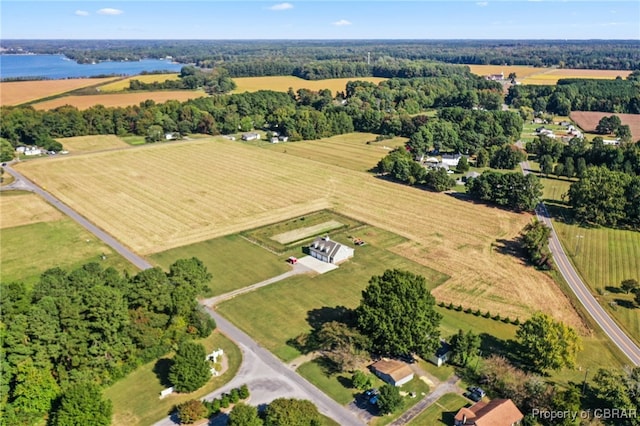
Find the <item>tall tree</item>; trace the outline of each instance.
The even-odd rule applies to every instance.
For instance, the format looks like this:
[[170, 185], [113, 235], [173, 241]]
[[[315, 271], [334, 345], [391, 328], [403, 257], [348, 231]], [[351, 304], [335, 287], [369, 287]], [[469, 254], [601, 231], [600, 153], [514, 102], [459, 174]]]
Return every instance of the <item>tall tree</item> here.
[[107, 426], [111, 424], [112, 406], [111, 400], [103, 399], [100, 389], [95, 384], [87, 382], [81, 382], [73, 386], [65, 391], [61, 399], [59, 409], [55, 412], [52, 422], [54, 426], [83, 426], [88, 425], [103, 426]]
[[640, 288], [640, 283], [635, 279], [630, 278], [622, 281], [620, 285], [621, 289], [627, 293], [634, 292]]
[[528, 320], [523, 323], [516, 332], [516, 336], [521, 347], [520, 353], [524, 361], [536, 371], [543, 372], [550, 369], [555, 370], [565, 367], [571, 367], [575, 365], [577, 354], [581, 347], [580, 339], [574, 329], [560, 322], [555, 321], [547, 315], [540, 313], [536, 313]]
[[379, 410], [382, 415], [386, 414], [391, 413], [397, 410], [402, 404], [402, 397], [398, 388], [390, 384], [385, 384], [379, 388], [379, 392], [377, 404]]
[[373, 351], [380, 353], [397, 355], [411, 353], [416, 353], [427, 358], [437, 347], [439, 343], [439, 333], [438, 329], [441, 316], [434, 310], [435, 300], [426, 287], [425, 278], [407, 271], [394, 269], [385, 271], [381, 276], [372, 276], [367, 287], [362, 293], [362, 300], [356, 311], [358, 319], [358, 326], [364, 335], [371, 339]]
[[470, 359], [477, 354], [481, 341], [479, 336], [471, 331], [464, 332], [464, 331], [460, 329], [457, 334], [451, 337], [449, 341], [452, 347], [453, 355], [451, 361], [455, 364], [462, 366], [466, 366]]
[[227, 424], [229, 426], [263, 426], [263, 420], [259, 417], [257, 407], [256, 407], [240, 402], [234, 406], [229, 415], [229, 420]]
[[268, 405], [265, 415], [265, 426], [319, 426], [321, 421], [321, 417], [316, 406], [311, 402], [307, 400], [303, 400], [282, 398], [277, 398]]
[[204, 346], [194, 342], [187, 341], [180, 344], [173, 360], [174, 362], [170, 369], [169, 376], [170, 381], [178, 392], [192, 392], [203, 386], [211, 377], [210, 368], [206, 359], [206, 352]]

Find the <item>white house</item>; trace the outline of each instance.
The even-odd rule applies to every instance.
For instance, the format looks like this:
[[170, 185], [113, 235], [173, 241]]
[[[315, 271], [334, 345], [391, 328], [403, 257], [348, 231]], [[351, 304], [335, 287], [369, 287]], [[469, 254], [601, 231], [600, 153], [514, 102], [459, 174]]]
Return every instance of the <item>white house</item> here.
[[242, 133], [242, 140], [246, 141], [259, 140], [261, 137], [259, 133], [253, 132]]
[[41, 155], [42, 153], [41, 149], [40, 149], [36, 147], [27, 147], [24, 151], [24, 155], [29, 156]]
[[354, 249], [331, 240], [328, 236], [316, 238], [308, 248], [311, 256], [321, 261], [334, 264], [340, 263], [354, 256]]
[[620, 145], [620, 141], [621, 142], [619, 138], [615, 139], [603, 139], [603, 144], [606, 145], [613, 145], [615, 146]]
[[289, 138], [288, 136], [280, 136], [278, 137], [279, 141], [283, 142], [287, 142]]
[[274, 144], [279, 143], [279, 138], [277, 137], [273, 137], [270, 139], [270, 143]]
[[443, 154], [441, 164], [450, 167], [456, 167], [463, 155], [459, 154]]
[[24, 146], [19, 146], [16, 148], [16, 152], [20, 154], [24, 154], [26, 149], [26, 147]]

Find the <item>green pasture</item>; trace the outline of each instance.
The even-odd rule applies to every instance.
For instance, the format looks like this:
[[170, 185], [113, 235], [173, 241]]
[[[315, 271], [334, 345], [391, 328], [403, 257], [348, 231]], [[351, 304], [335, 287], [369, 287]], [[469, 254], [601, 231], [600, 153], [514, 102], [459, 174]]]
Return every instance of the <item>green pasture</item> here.
[[[5, 283], [16, 281], [21, 281], [30, 286], [37, 282], [39, 277], [45, 270], [56, 267], [60, 267], [68, 270], [77, 268], [89, 262], [98, 262], [104, 267], [112, 267], [121, 272], [125, 270], [134, 274], [137, 269], [108, 246], [67, 217], [51, 222], [41, 222], [20, 226], [2, 229], [2, 244], [0, 244], [0, 259], [1, 281]], [[106, 260], [101, 259], [102, 253], [106, 256]]]
[[[331, 366], [324, 357], [320, 357], [300, 365], [296, 371], [299, 374], [317, 387], [341, 405], [345, 405], [351, 402], [359, 391], [351, 387], [351, 374], [347, 373], [333, 371]], [[374, 386], [379, 386], [383, 383], [377, 378], [371, 374], [369, 375], [378, 383]]]
[[421, 425], [454, 425], [454, 416], [460, 408], [472, 405], [463, 397], [454, 393], [450, 393], [442, 396], [438, 400], [419, 415], [409, 422], [410, 425], [420, 426]]
[[200, 341], [205, 347], [208, 353], [217, 348], [222, 348], [229, 362], [227, 371], [218, 377], [214, 377], [204, 386], [191, 394], [174, 394], [159, 400], [160, 392], [170, 385], [166, 383], [168, 360], [174, 355], [167, 355], [165, 358], [142, 365], [124, 378], [105, 390], [104, 395], [113, 402], [113, 426], [122, 426], [148, 425], [167, 417], [172, 410], [174, 406], [187, 400], [200, 398], [229, 382], [236, 374], [241, 363], [242, 356], [238, 347], [226, 337], [218, 332], [214, 332], [207, 338]]
[[131, 145], [142, 145], [146, 143], [146, 140], [144, 136], [125, 136], [120, 138], [122, 139], [122, 140]]
[[233, 235], [214, 239], [186, 246], [173, 249], [150, 256], [152, 262], [166, 269], [178, 259], [196, 257], [201, 259], [213, 277], [209, 285], [212, 295], [218, 295], [259, 282], [286, 272], [289, 268], [285, 260], [254, 244], [237, 235]]
[[[393, 240], [388, 234], [375, 228], [365, 227], [358, 231], [358, 237], [367, 238], [368, 244], [356, 248], [354, 257], [341, 265], [338, 269], [319, 276], [299, 275], [232, 299], [219, 305], [218, 311], [233, 322], [284, 361], [290, 361], [301, 354], [298, 350], [287, 344], [288, 340], [312, 329], [306, 318], [310, 315], [322, 321], [329, 320], [340, 312], [338, 307], [355, 308], [360, 302], [361, 292], [366, 286], [371, 276], [381, 274], [384, 270], [394, 268], [405, 269], [425, 276], [430, 290], [443, 282], [449, 277], [439, 272], [416, 263], [382, 248], [375, 246], [372, 239], [366, 237], [368, 231], [378, 234], [385, 240]], [[350, 244], [348, 238], [337, 236], [336, 241]]]

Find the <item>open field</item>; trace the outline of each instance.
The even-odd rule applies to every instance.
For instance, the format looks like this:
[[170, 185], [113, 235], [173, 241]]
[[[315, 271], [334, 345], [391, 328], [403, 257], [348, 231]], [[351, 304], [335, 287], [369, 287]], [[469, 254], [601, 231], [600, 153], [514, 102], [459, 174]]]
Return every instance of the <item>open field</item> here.
[[619, 76], [625, 79], [631, 72], [627, 70], [599, 70], [546, 68], [527, 66], [508, 65], [504, 66], [498, 65], [468, 65], [472, 73], [482, 76], [493, 74], [497, 74], [504, 73], [505, 78], [512, 72], [516, 72], [517, 80], [523, 84], [542, 85], [555, 85], [559, 79], [572, 78], [597, 79], [614, 79]]
[[594, 132], [598, 123], [602, 117], [614, 115], [619, 117], [623, 125], [629, 125], [632, 135], [632, 140], [635, 141], [640, 140], [640, 114], [625, 114], [600, 112], [572, 111], [569, 117], [582, 129], [587, 132]]
[[284, 258], [279, 257], [236, 235], [232, 235], [173, 249], [152, 255], [149, 259], [166, 270], [178, 259], [196, 257], [202, 261], [213, 277], [209, 285], [212, 296], [223, 294], [267, 279], [285, 272], [290, 269]]
[[292, 76], [268, 76], [266, 77], [242, 77], [233, 79], [237, 86], [233, 93], [255, 92], [261, 90], [270, 90], [283, 92], [287, 92], [289, 88], [293, 88], [294, 92], [302, 88], [317, 91], [324, 89], [330, 89], [334, 95], [339, 91], [345, 91], [347, 82], [357, 80], [371, 82], [377, 84], [382, 81], [387, 80], [386, 78], [372, 77], [364, 77], [342, 78], [319, 80], [306, 80]]
[[[200, 341], [208, 352], [221, 347], [230, 364], [227, 371], [218, 377], [213, 377], [208, 383], [198, 390], [189, 394], [174, 394], [159, 400], [160, 391], [169, 386], [162, 382], [159, 376], [166, 382], [167, 370], [159, 367], [160, 373], [155, 373], [157, 361], [151, 362], [139, 367], [123, 379], [117, 382], [105, 391], [104, 395], [113, 402], [113, 412], [112, 425], [119, 426], [149, 425], [166, 417], [175, 405], [191, 399], [198, 399], [219, 388], [232, 379], [240, 366], [241, 354], [239, 348], [223, 335], [214, 331], [209, 337]], [[173, 355], [166, 355], [166, 360]], [[160, 365], [167, 365], [161, 361]]]
[[484, 76], [492, 74], [497, 74], [504, 73], [505, 79], [510, 73], [515, 72], [518, 79], [519, 79], [551, 70], [549, 68], [531, 67], [533, 66], [507, 65], [504, 66], [500, 65], [466, 65], [470, 68], [471, 72], [477, 75]]
[[406, 138], [398, 137], [373, 143], [377, 135], [368, 133], [352, 133], [345, 135], [340, 135], [313, 141], [304, 141], [282, 144], [271, 144], [267, 142], [261, 142], [258, 146], [278, 152], [339, 166], [356, 171], [368, 171], [393, 149], [403, 145], [407, 142]]
[[123, 107], [136, 105], [147, 100], [152, 100], [158, 103], [162, 103], [171, 100], [184, 101], [201, 97], [206, 96], [204, 91], [197, 90], [195, 91], [156, 91], [129, 93], [76, 96], [66, 96], [34, 104], [33, 107], [40, 110], [48, 110], [67, 105], [75, 106], [80, 110], [84, 110], [96, 105], [102, 105], [106, 107]]
[[139, 75], [133, 76], [116, 81], [100, 86], [99, 89], [102, 92], [114, 92], [121, 91], [129, 89], [129, 85], [131, 80], [136, 80], [140, 81], [144, 83], [152, 83], [156, 82], [160, 83], [164, 82], [168, 80], [177, 80], [179, 75], [176, 73], [170, 73], [166, 74], [151, 74]]
[[[451, 273], [451, 279], [434, 291], [437, 299], [485, 309], [523, 319], [539, 308], [580, 329], [580, 320], [556, 284], [546, 275], [524, 264], [521, 260], [500, 252], [491, 245], [497, 239], [513, 239], [532, 217], [527, 214], [518, 214], [465, 201], [447, 194], [433, 193], [379, 179], [369, 174], [217, 138], [180, 143], [149, 146], [19, 164], [17, 168], [136, 252], [146, 255], [277, 222], [327, 208], [382, 229], [386, 229], [410, 240], [393, 248], [394, 253], [434, 269]], [[350, 155], [336, 152], [336, 162], [345, 161]]]
[[326, 233], [329, 231], [342, 227], [342, 223], [334, 220], [330, 220], [313, 226], [310, 226], [274, 235], [270, 238], [282, 244], [287, 244], [307, 238], [320, 234]]
[[[372, 275], [381, 275], [385, 269], [397, 268], [407, 270], [425, 276], [430, 290], [446, 281], [447, 276], [417, 263], [408, 260], [385, 249], [369, 244], [356, 248], [354, 258], [340, 265], [338, 269], [322, 275], [310, 276], [296, 276], [224, 302], [218, 306], [218, 311], [224, 315], [268, 349], [285, 361], [290, 361], [301, 354], [298, 350], [287, 344], [288, 340], [312, 329], [306, 318], [312, 312], [326, 320], [337, 315], [336, 307], [356, 308], [360, 301], [362, 292]], [[332, 239], [348, 244], [349, 240], [342, 234], [333, 235]]]
[[[35, 283], [42, 272], [52, 267], [75, 268], [89, 262], [100, 262], [103, 267], [112, 266], [119, 271], [126, 270], [135, 273], [135, 268], [107, 246], [34, 194], [26, 193], [3, 192], [0, 196], [1, 224], [0, 269], [2, 273], [2, 282], [22, 281], [29, 285]], [[106, 254], [107, 259], [102, 262], [100, 255]]]
[[115, 135], [90, 135], [88, 136], [81, 136], [65, 138], [58, 138], [57, 141], [61, 143], [66, 150], [73, 154], [100, 151], [111, 149], [126, 148], [131, 146]]
[[415, 426], [426, 425], [450, 425], [454, 424], [454, 416], [460, 408], [467, 406], [471, 406], [471, 403], [465, 398], [457, 394], [451, 393], [442, 396], [432, 405], [411, 421], [408, 423]]
[[0, 82], [0, 105], [4, 106], [17, 105], [43, 98], [61, 94], [74, 90], [115, 80], [114, 76], [107, 78], [95, 78], [73, 79], [6, 82]]

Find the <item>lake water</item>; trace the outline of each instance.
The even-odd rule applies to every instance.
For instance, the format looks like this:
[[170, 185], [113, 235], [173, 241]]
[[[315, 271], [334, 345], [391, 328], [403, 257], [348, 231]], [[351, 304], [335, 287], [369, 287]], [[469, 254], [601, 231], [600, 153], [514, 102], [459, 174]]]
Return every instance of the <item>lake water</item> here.
[[149, 59], [127, 62], [102, 62], [95, 64], [79, 64], [61, 55], [0, 55], [0, 78], [35, 77], [40, 77], [52, 79], [88, 77], [113, 74], [122, 75], [135, 75], [145, 71], [151, 71], [166, 70], [179, 72], [184, 65], [173, 63], [167, 60]]

